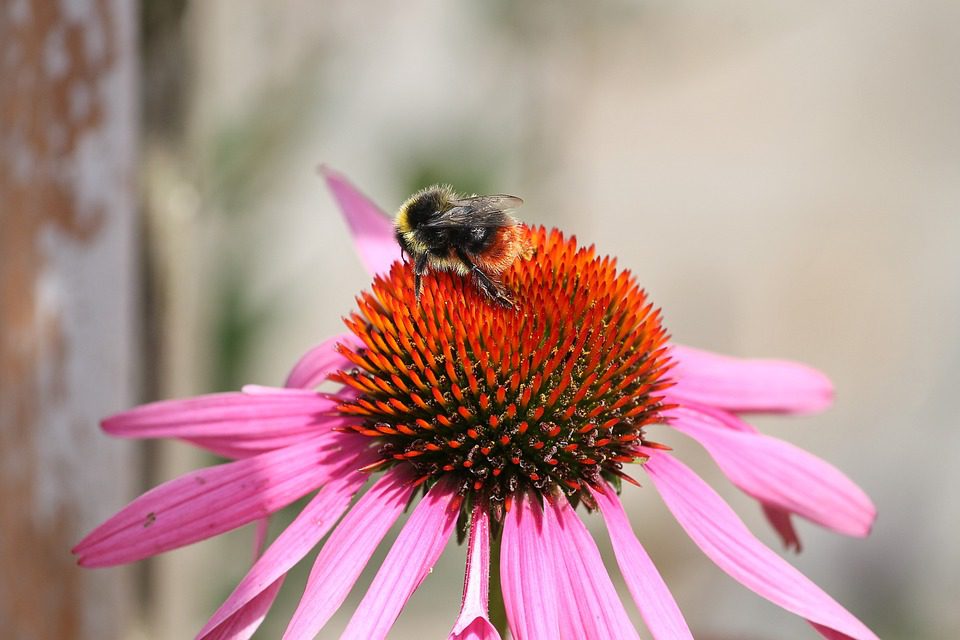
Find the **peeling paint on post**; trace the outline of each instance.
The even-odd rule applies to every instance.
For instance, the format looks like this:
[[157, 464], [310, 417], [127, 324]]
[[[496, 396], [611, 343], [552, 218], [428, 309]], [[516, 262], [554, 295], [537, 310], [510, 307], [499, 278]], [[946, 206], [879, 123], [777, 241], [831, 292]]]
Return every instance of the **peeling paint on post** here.
[[90, 528], [130, 498], [134, 447], [103, 437], [96, 424], [102, 416], [130, 405], [134, 398], [136, 334], [136, 80], [135, 3], [124, 0], [5, 0], [0, 6], [0, 491], [0, 636], [21, 639], [100, 639], [124, 636], [134, 589], [126, 570], [88, 571], [77, 568], [68, 550]]

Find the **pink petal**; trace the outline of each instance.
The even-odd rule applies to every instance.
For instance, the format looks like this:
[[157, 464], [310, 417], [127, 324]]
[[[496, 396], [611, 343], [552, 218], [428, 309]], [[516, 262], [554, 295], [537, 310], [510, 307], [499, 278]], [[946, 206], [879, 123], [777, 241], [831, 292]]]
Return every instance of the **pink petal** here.
[[477, 618], [457, 633], [451, 633], [449, 639], [464, 640], [501, 640], [501, 637], [488, 618]]
[[709, 416], [725, 427], [736, 431], [740, 431], [748, 433], [761, 433], [754, 426], [746, 422], [730, 411], [703, 404], [688, 401], [683, 404], [684, 408], [691, 409]]
[[[284, 581], [284, 577], [281, 577], [253, 599], [207, 636], [207, 640], [246, 640], [252, 637], [269, 611]], [[254, 524], [255, 528], [253, 562], [262, 554], [269, 528], [270, 517], [257, 520]]]
[[385, 638], [406, 602], [430, 571], [442, 552], [454, 528], [458, 514], [460, 500], [457, 494], [457, 483], [450, 477], [439, 481], [420, 502], [406, 523], [341, 637], [341, 640], [372, 640], [378, 638]]
[[621, 503], [610, 486], [604, 493], [594, 490], [593, 494], [599, 506], [608, 530], [619, 567], [636, 604], [654, 640], [675, 640], [692, 639], [692, 635], [678, 606], [659, 572], [635, 535]]
[[236, 613], [210, 633], [204, 636], [204, 640], [247, 640], [252, 637], [266, 616], [282, 586], [285, 577], [281, 577], [261, 592]]
[[789, 550], [791, 549], [798, 553], [803, 549], [797, 532], [792, 522], [791, 513], [786, 510], [766, 504], [761, 504], [764, 515], [768, 522], [780, 537], [785, 548]]
[[326, 438], [320, 442], [313, 440], [247, 459], [195, 471], [163, 484], [142, 495], [94, 530], [73, 549], [81, 565], [91, 567], [115, 565], [138, 560], [228, 531], [268, 515], [315, 489], [358, 457], [362, 450], [354, 438]]
[[276, 437], [246, 438], [226, 436], [205, 438], [182, 438], [181, 440], [225, 458], [237, 460], [251, 457], [297, 444], [307, 439], [311, 439], [317, 442], [322, 442], [329, 439], [334, 434], [322, 433], [318, 435], [303, 434], [299, 435], [294, 434]]
[[539, 498], [528, 496], [519, 496], [504, 519], [501, 548], [501, 582], [510, 631], [514, 640], [537, 640], [560, 637], [559, 618], [559, 607], [556, 585], [559, 577], [550, 559], [550, 542]]
[[333, 419], [337, 402], [313, 391], [248, 387], [248, 391], [212, 394], [183, 399], [150, 403], [104, 419], [102, 423], [103, 429], [114, 436], [132, 438], [208, 438], [225, 436], [231, 439], [259, 439], [271, 437], [311, 434], [326, 427], [326, 423]]
[[261, 555], [264, 549], [269, 529], [270, 519], [269, 517], [257, 520], [254, 524], [255, 529], [254, 534], [253, 556], [254, 562]]
[[[248, 604], [276, 581], [280, 579], [311, 550], [315, 547], [347, 509], [353, 497], [370, 476], [365, 473], [351, 471], [325, 485], [259, 559], [224, 603], [205, 625], [198, 637], [204, 638], [230, 617]], [[361, 465], [374, 460], [373, 455], [357, 460]]]
[[643, 465], [670, 510], [689, 536], [714, 563], [746, 587], [783, 608], [805, 618], [813, 624], [855, 640], [876, 640], [875, 634], [801, 573], [756, 539], [733, 511], [718, 494], [688, 468], [670, 455], [660, 451], [650, 450], [651, 458]]
[[389, 271], [391, 264], [401, 257], [399, 246], [395, 239], [392, 221], [384, 212], [359, 191], [342, 175], [326, 167], [320, 167], [329, 188], [337, 201], [350, 229], [362, 262], [369, 273], [375, 275]]
[[787, 442], [761, 434], [729, 430], [712, 417], [689, 409], [681, 408], [668, 412], [669, 423], [676, 429], [692, 437], [704, 446], [731, 481], [739, 488], [762, 503], [798, 514], [823, 526], [843, 534], [861, 537], [869, 534], [876, 512], [868, 496], [838, 469], [819, 458]]
[[[790, 512], [775, 506], [761, 503], [764, 516], [780, 537], [785, 549], [791, 549], [798, 553], [802, 550], [802, 545], [797, 532], [793, 524]], [[730, 412], [705, 405], [694, 403], [686, 403], [684, 407], [696, 410], [713, 418], [724, 427], [743, 432], [756, 434], [760, 433], [757, 429]]]
[[488, 618], [490, 547], [490, 535], [489, 518], [485, 504], [478, 502], [473, 510], [467, 554], [464, 587], [460, 614], [447, 640], [500, 640], [499, 634]]
[[595, 543], [583, 523], [563, 496], [559, 496], [545, 510], [546, 529], [552, 541], [551, 550], [554, 564], [555, 576], [569, 588], [565, 592], [571, 596], [563, 608], [570, 612], [576, 622], [574, 637], [631, 639], [639, 637], [628, 616], [611, 581]]
[[824, 374], [808, 366], [793, 361], [733, 358], [674, 344], [671, 348], [671, 356], [676, 364], [670, 375], [677, 383], [667, 393], [670, 400], [681, 403], [694, 402], [735, 411], [757, 411], [787, 413], [810, 413], [823, 410], [832, 403], [834, 392], [833, 385]]
[[359, 348], [364, 345], [352, 332], [344, 332], [329, 339], [311, 349], [301, 357], [289, 374], [285, 384], [286, 387], [307, 389], [315, 387], [324, 381], [328, 375], [340, 369], [346, 369], [354, 365], [336, 350], [337, 344], [343, 344], [352, 348]]
[[[558, 613], [558, 622], [560, 633], [559, 640], [581, 640], [577, 636], [577, 631], [582, 628], [581, 613], [572, 586], [562, 559], [555, 553], [548, 553], [547, 559], [554, 572], [556, 582], [554, 586], [556, 594]], [[547, 548], [547, 552], [552, 552], [552, 536], [551, 527], [558, 527], [555, 519], [548, 516], [549, 508], [544, 513], [544, 531], [550, 535], [551, 546]], [[592, 637], [584, 633], [583, 638]]]
[[305, 389], [285, 387], [277, 387], [248, 383], [241, 386], [241, 392], [247, 395], [282, 396], [297, 397], [309, 397], [318, 393], [309, 389]]
[[378, 545], [405, 508], [414, 490], [412, 473], [406, 465], [392, 468], [366, 492], [335, 529], [320, 551], [307, 582], [304, 594], [283, 636], [284, 640], [307, 640], [315, 637], [344, 601]]

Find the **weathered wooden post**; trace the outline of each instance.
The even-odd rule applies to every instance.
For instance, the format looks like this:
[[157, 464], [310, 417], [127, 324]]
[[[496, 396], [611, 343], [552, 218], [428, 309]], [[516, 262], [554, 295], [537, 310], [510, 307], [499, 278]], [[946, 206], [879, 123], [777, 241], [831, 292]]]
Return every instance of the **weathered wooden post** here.
[[136, 113], [137, 109], [136, 3], [123, 0], [91, 0], [84, 2], [5, 0], [0, 6], [0, 637], [18, 639], [109, 639], [124, 636], [135, 589], [125, 570], [90, 571], [77, 568], [68, 550], [82, 534], [131, 496], [134, 447], [105, 438], [97, 428], [98, 419], [135, 401], [137, 329]]

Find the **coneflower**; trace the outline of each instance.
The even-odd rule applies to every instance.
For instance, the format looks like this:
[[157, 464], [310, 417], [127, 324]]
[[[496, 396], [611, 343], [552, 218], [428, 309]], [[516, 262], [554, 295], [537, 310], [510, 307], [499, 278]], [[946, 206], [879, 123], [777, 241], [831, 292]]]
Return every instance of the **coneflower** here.
[[[108, 566], [137, 560], [263, 519], [301, 496], [317, 491], [307, 506], [255, 561], [249, 573], [202, 630], [201, 638], [249, 638], [266, 615], [288, 571], [328, 534], [284, 638], [313, 638], [336, 612], [393, 523], [413, 500], [413, 510], [341, 637], [363, 639], [385, 637], [410, 596], [423, 581], [455, 530], [468, 545], [463, 603], [449, 638], [500, 638], [488, 614], [490, 590], [502, 598], [510, 633], [517, 639], [638, 637], [591, 537], [575, 509], [603, 514], [621, 573], [652, 636], [660, 640], [692, 637], [675, 601], [633, 531], [618, 497], [621, 483], [644, 471], [688, 535], [717, 565], [748, 588], [805, 619], [827, 638], [876, 638], [870, 630], [754, 536], [723, 500], [656, 440], [675, 429], [700, 441], [735, 485], [758, 500], [787, 546], [800, 547], [790, 515], [794, 513], [847, 535], [866, 536], [875, 516], [865, 494], [833, 466], [787, 443], [760, 434], [737, 415], [745, 411], [812, 412], [828, 406], [833, 392], [828, 379], [810, 368], [791, 362], [727, 358], [671, 344], [656, 310], [629, 271], [556, 230], [524, 229], [536, 251], [530, 260], [518, 260], [501, 277], [517, 303], [516, 310], [493, 305], [459, 275], [438, 272], [426, 278], [419, 306], [414, 297], [412, 267], [400, 261], [388, 219], [339, 175], [327, 171], [327, 180], [346, 216], [374, 281], [345, 322], [349, 330], [311, 350], [293, 369], [284, 388], [246, 387], [243, 391], [146, 405], [103, 421], [105, 431], [123, 437], [174, 437], [236, 460], [189, 474], [146, 493], [92, 532], [74, 550], [83, 566]], [[498, 550], [500, 583], [489, 584], [491, 549]], [[336, 391], [314, 391], [323, 382], [339, 384]], [[353, 502], [368, 481], [373, 485]]]

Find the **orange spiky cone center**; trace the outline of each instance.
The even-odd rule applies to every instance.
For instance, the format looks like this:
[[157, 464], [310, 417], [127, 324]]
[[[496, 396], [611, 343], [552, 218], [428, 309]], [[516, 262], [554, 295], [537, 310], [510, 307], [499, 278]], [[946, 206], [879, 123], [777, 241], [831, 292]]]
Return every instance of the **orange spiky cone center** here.
[[588, 486], [623, 474], [622, 465], [637, 460], [636, 446], [644, 443], [644, 427], [661, 420], [668, 362], [659, 311], [653, 308], [629, 271], [617, 270], [614, 259], [597, 256], [593, 248], [582, 248], [558, 231], [525, 229], [536, 252], [529, 260], [519, 259], [499, 277], [518, 305], [512, 310], [490, 303], [467, 278], [447, 272], [426, 275], [420, 305], [414, 299], [412, 266], [398, 262], [358, 298], [359, 310], [344, 321], [365, 345], [356, 351], [342, 346], [341, 351], [357, 368], [339, 372], [332, 377], [357, 391], [356, 398], [343, 403], [338, 410], [357, 419], [352, 430], [380, 441], [381, 467], [408, 463], [425, 482], [451, 474], [461, 480], [462, 492], [499, 506], [519, 491], [533, 489], [545, 496], [560, 489], [570, 497], [589, 499]]

